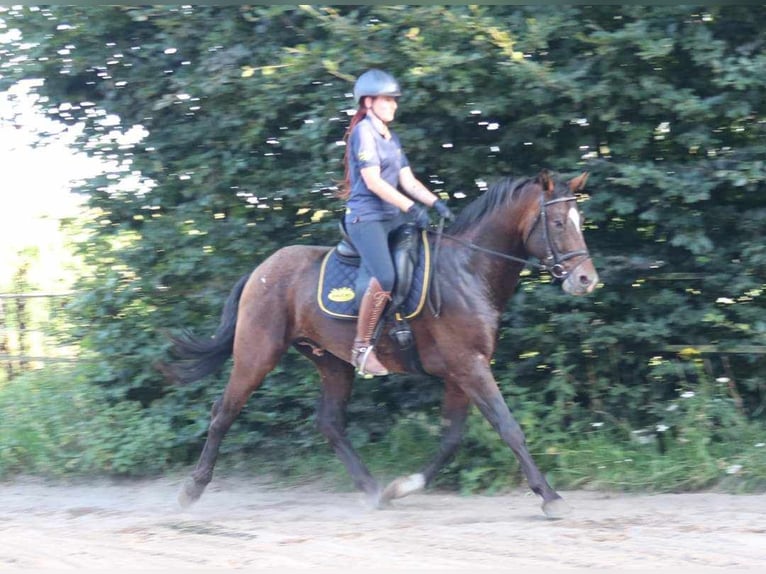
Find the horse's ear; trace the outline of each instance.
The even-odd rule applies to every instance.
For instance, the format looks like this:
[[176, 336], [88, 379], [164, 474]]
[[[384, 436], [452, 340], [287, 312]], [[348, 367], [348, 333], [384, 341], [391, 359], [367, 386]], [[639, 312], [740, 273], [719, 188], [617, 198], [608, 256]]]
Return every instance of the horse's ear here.
[[570, 190], [574, 193], [583, 189], [588, 178], [590, 172], [583, 172], [581, 175], [571, 180], [569, 183]]
[[539, 174], [537, 178], [537, 182], [538, 182], [546, 193], [546, 194], [550, 194], [553, 192], [555, 185], [553, 179], [547, 170], [543, 169]]

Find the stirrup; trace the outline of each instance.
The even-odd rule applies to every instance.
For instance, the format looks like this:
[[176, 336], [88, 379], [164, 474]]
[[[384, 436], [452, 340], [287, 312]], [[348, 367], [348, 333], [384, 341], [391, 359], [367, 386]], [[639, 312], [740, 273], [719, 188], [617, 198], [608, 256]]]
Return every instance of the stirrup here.
[[366, 371], [366, 367], [368, 359], [374, 348], [373, 344], [359, 349], [354, 349], [352, 352], [352, 364], [357, 368], [357, 373], [363, 376], [383, 376], [389, 374], [389, 371], [381, 364], [385, 372], [379, 373], [371, 373]]

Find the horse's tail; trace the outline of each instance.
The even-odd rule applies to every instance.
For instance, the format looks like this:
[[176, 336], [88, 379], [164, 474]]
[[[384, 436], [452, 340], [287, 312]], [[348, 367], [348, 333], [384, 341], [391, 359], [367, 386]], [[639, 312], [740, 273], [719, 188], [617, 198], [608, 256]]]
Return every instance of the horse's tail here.
[[239, 302], [245, 286], [251, 274], [249, 273], [239, 279], [231, 291], [224, 305], [219, 325], [213, 336], [209, 338], [197, 337], [186, 331], [179, 337], [170, 336], [174, 353], [181, 361], [171, 366], [170, 370], [174, 379], [179, 382], [186, 384], [200, 379], [218, 370], [232, 354]]

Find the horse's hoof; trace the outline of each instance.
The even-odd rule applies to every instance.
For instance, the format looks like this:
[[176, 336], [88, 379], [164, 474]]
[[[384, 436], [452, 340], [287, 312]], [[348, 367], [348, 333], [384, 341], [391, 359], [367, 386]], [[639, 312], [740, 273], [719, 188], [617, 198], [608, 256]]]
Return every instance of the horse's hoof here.
[[386, 505], [382, 498], [382, 491], [380, 488], [376, 488], [375, 490], [371, 492], [369, 491], [365, 493], [363, 499], [366, 507], [372, 511], [384, 509]]
[[567, 503], [561, 498], [556, 498], [554, 499], [543, 503], [542, 509], [546, 517], [550, 519], [559, 519], [563, 518], [571, 512], [571, 509]]
[[199, 485], [194, 479], [190, 477], [184, 483], [178, 495], [177, 500], [180, 507], [185, 509], [197, 502], [205, 488], [205, 485]]
[[386, 505], [393, 499], [400, 498], [419, 491], [425, 487], [426, 482], [423, 474], [418, 473], [404, 477], [400, 477], [392, 481], [384, 490], [381, 496], [381, 504]]

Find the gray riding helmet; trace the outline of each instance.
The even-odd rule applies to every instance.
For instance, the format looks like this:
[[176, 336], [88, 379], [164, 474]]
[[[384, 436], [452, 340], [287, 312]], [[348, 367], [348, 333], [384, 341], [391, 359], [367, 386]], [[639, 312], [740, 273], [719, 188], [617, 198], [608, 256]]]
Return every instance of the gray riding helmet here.
[[359, 76], [355, 83], [353, 93], [355, 102], [359, 103], [362, 97], [369, 96], [388, 96], [399, 97], [401, 93], [400, 85], [394, 77], [386, 72], [378, 69], [370, 69]]

